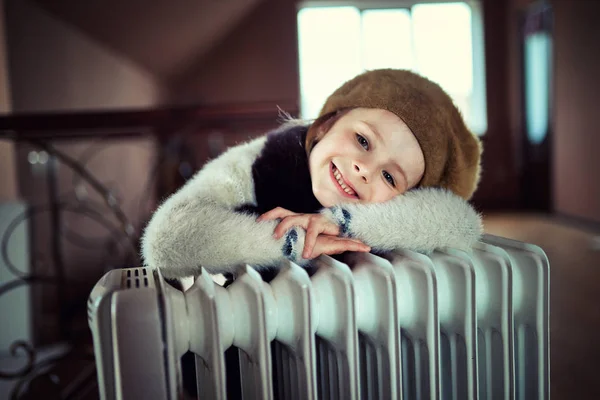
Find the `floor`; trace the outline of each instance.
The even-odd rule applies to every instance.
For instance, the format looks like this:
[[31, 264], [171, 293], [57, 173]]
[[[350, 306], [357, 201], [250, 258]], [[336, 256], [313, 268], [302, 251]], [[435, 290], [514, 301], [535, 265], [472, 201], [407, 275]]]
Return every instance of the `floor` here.
[[587, 231], [579, 227], [542, 216], [522, 215], [490, 215], [485, 218], [485, 228], [487, 233], [515, 239], [538, 245], [546, 252], [550, 262], [550, 319], [551, 399], [600, 399], [600, 262], [600, 232]]

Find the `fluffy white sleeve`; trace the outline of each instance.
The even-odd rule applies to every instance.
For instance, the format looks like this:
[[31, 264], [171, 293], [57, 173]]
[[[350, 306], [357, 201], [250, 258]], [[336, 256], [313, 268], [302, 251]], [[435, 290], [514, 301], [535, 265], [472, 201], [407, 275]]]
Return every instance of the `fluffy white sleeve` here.
[[431, 188], [424, 188], [410, 191], [387, 202], [374, 204], [342, 204], [325, 209], [320, 212], [341, 227], [342, 235], [357, 238], [377, 251], [389, 251], [402, 248], [425, 253], [444, 247], [451, 247], [469, 251], [473, 245], [480, 237], [483, 232], [481, 217], [468, 202], [447, 190]]
[[162, 203], [152, 217], [144, 231], [141, 246], [142, 255], [145, 265], [152, 268], [159, 268], [165, 277], [176, 278], [198, 274], [201, 266], [213, 273], [232, 272], [238, 264], [247, 264], [255, 266], [272, 265], [286, 257], [301, 265], [308, 261], [301, 258], [304, 239], [304, 229], [291, 229], [283, 238], [276, 240], [272, 237], [277, 221], [256, 222], [256, 216], [234, 211], [239, 206], [256, 203], [252, 174], [252, 165], [264, 146], [266, 138], [261, 138], [230, 149], [216, 159], [210, 162], [179, 190]]

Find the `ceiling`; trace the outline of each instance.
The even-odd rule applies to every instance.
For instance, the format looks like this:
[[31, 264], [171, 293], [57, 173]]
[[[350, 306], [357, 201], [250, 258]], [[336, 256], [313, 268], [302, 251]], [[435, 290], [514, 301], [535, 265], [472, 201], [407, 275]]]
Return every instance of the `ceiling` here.
[[175, 1], [159, 0], [33, 0], [40, 6], [62, 20], [76, 27], [94, 39], [133, 61], [162, 80], [174, 80], [189, 67], [193, 65], [237, 25], [261, 0], [179, 0]]

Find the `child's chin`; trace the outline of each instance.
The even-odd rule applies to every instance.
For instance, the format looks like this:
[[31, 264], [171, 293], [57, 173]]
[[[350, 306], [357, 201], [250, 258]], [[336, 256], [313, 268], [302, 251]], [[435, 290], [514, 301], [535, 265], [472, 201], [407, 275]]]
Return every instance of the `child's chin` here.
[[336, 205], [341, 203], [339, 202], [341, 201], [328, 200], [324, 200], [326, 201], [320, 201], [320, 204], [325, 208], [331, 207]]
[[331, 196], [329, 193], [323, 194], [325, 193], [316, 193], [313, 190], [313, 194], [321, 206], [326, 208], [332, 206], [331, 201]]
[[337, 195], [332, 205], [345, 204], [358, 202], [358, 199], [344, 196], [338, 195]]
[[343, 198], [342, 200], [337, 194], [332, 193], [317, 199], [322, 206], [326, 208], [334, 206], [339, 204], [343, 202]]

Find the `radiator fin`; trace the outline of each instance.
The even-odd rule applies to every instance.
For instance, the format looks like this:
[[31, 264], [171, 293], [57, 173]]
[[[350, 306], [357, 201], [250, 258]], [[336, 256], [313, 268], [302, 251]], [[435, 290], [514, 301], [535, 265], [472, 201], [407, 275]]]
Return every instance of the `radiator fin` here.
[[514, 317], [514, 329], [511, 336], [514, 336], [514, 353], [513, 360], [515, 364], [515, 399], [546, 399], [550, 396], [549, 392], [550, 388], [549, 379], [550, 374], [549, 335], [549, 263], [546, 255], [541, 248], [535, 245], [489, 235], [484, 235], [483, 242], [502, 249], [508, 254], [513, 277], [512, 287], [512, 309]]
[[301, 371], [303, 367], [302, 363], [290, 349], [278, 341], [274, 341], [272, 345], [273, 369], [273, 384], [275, 399], [285, 400], [289, 400], [303, 399], [307, 398], [305, 389], [308, 383]]
[[365, 334], [359, 334], [359, 341], [360, 365], [361, 399], [375, 399], [398, 398], [391, 395], [391, 380], [388, 378], [393, 367], [389, 363], [390, 357], [385, 348], [372, 341]]

